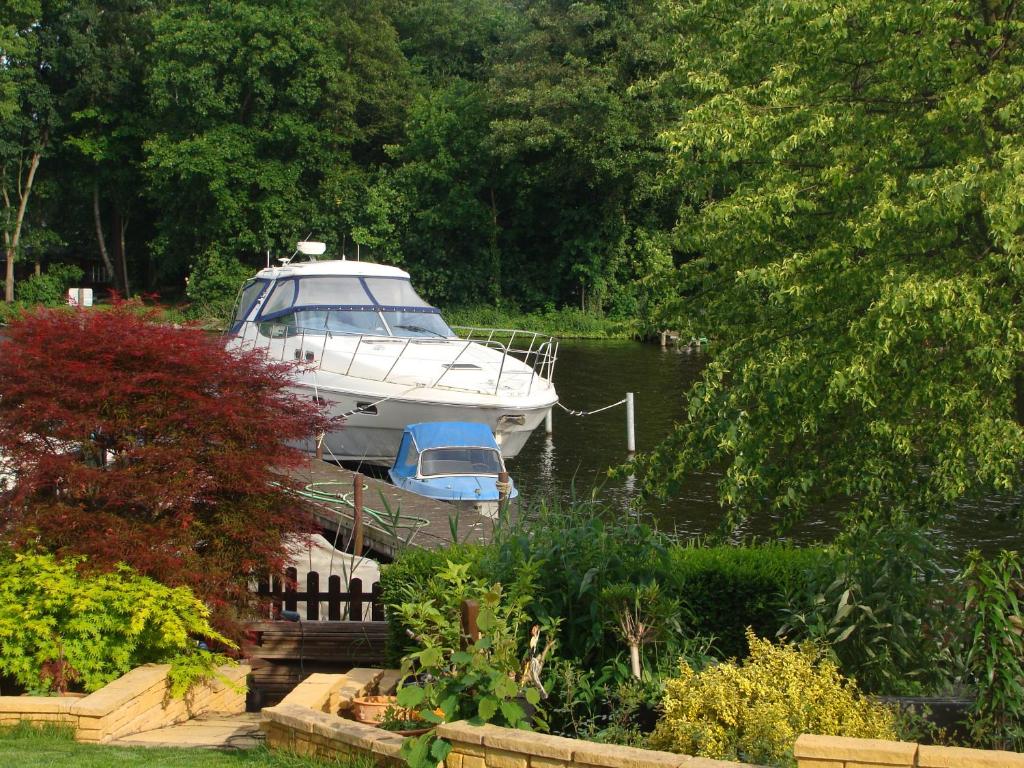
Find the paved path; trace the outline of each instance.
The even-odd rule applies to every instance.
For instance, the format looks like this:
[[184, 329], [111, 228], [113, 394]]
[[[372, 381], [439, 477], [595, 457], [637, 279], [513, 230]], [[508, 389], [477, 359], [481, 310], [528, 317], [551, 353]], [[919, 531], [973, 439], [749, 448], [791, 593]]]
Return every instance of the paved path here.
[[225, 714], [208, 713], [176, 725], [130, 735], [112, 742], [113, 745], [162, 747], [185, 747], [229, 750], [254, 748], [263, 742], [263, 734], [260, 728], [261, 714], [257, 713]]

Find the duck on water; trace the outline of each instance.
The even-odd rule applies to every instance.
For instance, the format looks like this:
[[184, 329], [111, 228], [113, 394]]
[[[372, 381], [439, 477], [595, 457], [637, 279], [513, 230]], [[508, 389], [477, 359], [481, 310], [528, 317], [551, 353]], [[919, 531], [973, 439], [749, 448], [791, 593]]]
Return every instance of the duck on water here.
[[558, 399], [552, 382], [558, 347], [556, 339], [531, 332], [507, 329], [458, 328], [460, 335], [414, 290], [408, 273], [395, 267], [347, 259], [317, 260], [325, 251], [324, 243], [300, 242], [297, 254], [308, 256], [308, 261], [283, 260], [281, 265], [263, 269], [243, 285], [228, 340], [228, 347], [262, 349], [270, 359], [303, 361], [306, 365], [295, 373], [294, 389], [327, 404], [331, 416], [345, 416], [344, 427], [324, 437], [324, 456], [338, 460], [363, 461], [390, 466], [396, 456], [406, 425], [425, 422], [454, 421], [483, 423], [493, 432], [504, 457], [513, 458]]

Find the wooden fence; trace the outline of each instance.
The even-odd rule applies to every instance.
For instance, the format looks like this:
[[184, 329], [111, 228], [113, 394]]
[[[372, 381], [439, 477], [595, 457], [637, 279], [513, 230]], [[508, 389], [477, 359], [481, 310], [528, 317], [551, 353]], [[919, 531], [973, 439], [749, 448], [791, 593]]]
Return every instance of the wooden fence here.
[[[257, 584], [257, 594], [271, 600], [273, 620], [248, 624], [243, 649], [251, 664], [249, 707], [257, 709], [277, 702], [295, 686], [313, 672], [337, 673], [346, 671], [353, 666], [373, 666], [383, 663], [388, 630], [378, 581], [369, 592], [364, 592], [362, 579], [351, 578], [347, 591], [342, 591], [342, 578], [336, 574], [327, 578], [327, 591], [321, 591], [321, 577], [317, 571], [309, 571], [303, 585], [297, 584], [297, 570], [293, 567], [286, 569], [284, 579], [263, 580]], [[298, 612], [299, 621], [280, 620], [282, 610]]]
[[349, 582], [348, 591], [343, 592], [341, 588], [342, 581], [340, 575], [332, 575], [328, 578], [327, 591], [320, 591], [320, 573], [311, 570], [306, 577], [305, 591], [297, 591], [297, 571], [293, 566], [285, 570], [285, 579], [283, 584], [278, 580], [258, 582], [257, 595], [271, 598], [275, 617], [280, 616], [281, 610], [298, 611], [298, 603], [305, 603], [305, 615], [299, 617], [308, 621], [321, 621], [321, 603], [327, 603], [326, 621], [364, 621], [365, 608], [369, 607], [371, 621], [384, 621], [384, 609], [381, 597], [379, 582], [373, 584], [370, 592], [364, 592], [362, 579], [353, 577]]

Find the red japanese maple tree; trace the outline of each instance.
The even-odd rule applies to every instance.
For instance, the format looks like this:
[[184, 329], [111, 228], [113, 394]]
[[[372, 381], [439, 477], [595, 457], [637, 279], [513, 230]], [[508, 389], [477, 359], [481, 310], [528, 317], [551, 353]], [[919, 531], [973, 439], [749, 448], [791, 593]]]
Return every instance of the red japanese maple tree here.
[[0, 345], [0, 450], [17, 482], [0, 496], [0, 533], [12, 546], [88, 555], [91, 563], [126, 563], [168, 585], [187, 585], [210, 605], [223, 629], [249, 601], [249, 574], [283, 566], [282, 535], [313, 530], [311, 518], [287, 488], [293, 484], [282, 471], [305, 460], [302, 453], [286, 444], [323, 430], [327, 423], [315, 404], [286, 391], [290, 365], [270, 363], [258, 352], [237, 353], [226, 350], [222, 339], [197, 330], [159, 325], [134, 306], [123, 304], [108, 312], [36, 310], [11, 325]]

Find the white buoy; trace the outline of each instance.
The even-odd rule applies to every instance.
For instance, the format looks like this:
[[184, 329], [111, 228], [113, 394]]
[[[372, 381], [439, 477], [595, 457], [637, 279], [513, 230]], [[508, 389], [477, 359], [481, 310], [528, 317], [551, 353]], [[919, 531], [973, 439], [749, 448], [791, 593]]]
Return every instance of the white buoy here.
[[634, 393], [627, 391], [626, 396], [627, 445], [627, 450], [630, 454], [635, 452], [635, 424], [634, 401]]
[[553, 434], [553, 409], [549, 409], [545, 416], [545, 426], [546, 434]]

